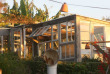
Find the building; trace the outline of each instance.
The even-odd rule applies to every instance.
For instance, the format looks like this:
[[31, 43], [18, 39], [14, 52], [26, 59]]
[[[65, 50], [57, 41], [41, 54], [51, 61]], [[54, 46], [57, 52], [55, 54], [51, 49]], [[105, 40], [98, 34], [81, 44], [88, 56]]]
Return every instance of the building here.
[[[110, 27], [110, 22], [100, 20], [83, 16], [77, 15], [71, 15], [67, 16], [60, 18], [44, 22], [36, 24], [24, 25], [22, 25], [8, 29], [7, 30], [8, 35], [6, 36], [9, 36], [7, 42], [11, 43], [10, 44], [10, 47], [8, 46], [9, 49], [13, 51], [18, 52], [18, 53], [20, 56], [25, 58], [30, 55], [35, 56], [35, 55], [40, 56], [42, 56], [43, 53], [50, 48], [54, 49], [54, 50], [58, 51], [59, 55], [59, 60], [71, 60], [80, 62], [82, 57], [85, 55], [91, 58], [96, 57], [97, 57], [96, 49], [91, 45], [90, 44], [90, 48], [86, 48], [86, 45], [88, 44], [83, 44], [84, 42], [105, 41], [104, 43], [98, 43], [98, 44], [102, 49], [106, 51], [109, 46], [110, 48], [110, 43], [106, 43], [106, 41], [110, 42], [110, 33], [109, 35]], [[1, 35], [0, 33], [1, 37], [1, 40], [2, 42], [5, 35]], [[2, 48], [1, 51], [3, 51]], [[2, 47], [3, 49], [3, 44]], [[1, 30], [0, 32], [1, 34]], [[5, 52], [5, 49], [4, 50]]]

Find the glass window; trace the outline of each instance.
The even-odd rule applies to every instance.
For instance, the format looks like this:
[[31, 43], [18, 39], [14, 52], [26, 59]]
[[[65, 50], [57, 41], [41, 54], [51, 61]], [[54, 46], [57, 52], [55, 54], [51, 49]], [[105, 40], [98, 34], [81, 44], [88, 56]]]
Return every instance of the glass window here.
[[90, 36], [89, 32], [80, 32], [81, 33], [80, 36], [81, 34], [80, 38], [81, 36], [81, 40], [90, 40]]
[[73, 56], [74, 58], [74, 51], [75, 47], [74, 49], [74, 44], [70, 44], [70, 50], [71, 54], [70, 52], [72, 58]]
[[68, 30], [68, 42], [71, 41], [75, 40], [74, 39], [74, 35], [75, 31], [74, 28], [74, 24], [71, 20], [69, 23], [68, 21], [68, 24], [67, 28], [68, 26], [67, 32]]
[[63, 22], [65, 23], [61, 23], [61, 42], [66, 42], [67, 41], [66, 38], [66, 29], [67, 25], [66, 27], [67, 23], [68, 22]]
[[47, 50], [51, 48], [51, 42], [46, 42], [45, 45], [45, 50]]
[[[97, 41], [101, 42], [99, 41], [105, 41], [104, 28], [103, 26], [95, 26], [94, 29], [94, 41], [99, 42]], [[103, 43], [96, 43], [103, 49], [105, 49], [106, 46], [105, 45], [107, 44]]]
[[62, 59], [70, 58], [74, 57], [74, 44], [69, 44], [61, 46], [62, 54]]
[[14, 34], [14, 51], [17, 52], [15, 51], [20, 51], [20, 31], [15, 31]]
[[53, 48], [54, 50], [58, 50], [59, 48], [59, 41], [54, 41], [53, 44]]
[[4, 53], [3, 52], [8, 50], [8, 36], [0, 36], [0, 53]]
[[74, 41], [75, 30], [73, 29], [75, 29], [74, 26], [74, 21], [71, 21], [67, 22], [61, 23], [61, 42], [67, 42]]
[[42, 36], [52, 37], [51, 36], [51, 27], [49, 25], [48, 28], [43, 32]]
[[48, 30], [49, 31], [50, 26], [46, 26], [44, 27], [37, 28], [33, 33], [32, 31], [32, 34], [28, 37], [39, 36], [43, 34]]
[[66, 45], [66, 58], [69, 58], [70, 56], [70, 49], [69, 45]]
[[39, 44], [39, 56], [43, 56], [41, 55], [43, 54], [45, 50], [45, 47], [44, 42], [43, 44]]
[[86, 21], [80, 21], [80, 31], [89, 31], [89, 28], [90, 22]]
[[53, 40], [57, 40], [58, 38], [58, 25], [54, 25], [52, 26], [53, 28]]
[[62, 59], [65, 59], [66, 55], [65, 57], [65, 45], [61, 47], [62, 49]]
[[4, 51], [7, 51], [8, 49], [8, 36], [3, 36], [3, 47]]

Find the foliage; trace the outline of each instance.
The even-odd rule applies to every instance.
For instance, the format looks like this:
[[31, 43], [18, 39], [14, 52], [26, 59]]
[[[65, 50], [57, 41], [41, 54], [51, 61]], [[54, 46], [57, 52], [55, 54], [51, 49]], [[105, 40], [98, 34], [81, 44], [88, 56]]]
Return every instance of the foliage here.
[[77, 64], [73, 63], [67, 63], [63, 64], [59, 64], [58, 67], [58, 74], [88, 74], [86, 73], [87, 69], [86, 66], [80, 63], [75, 63]]
[[6, 0], [0, 0], [0, 13], [7, 13], [7, 8], [8, 4], [4, 1]]
[[19, 58], [16, 53], [11, 52], [9, 53], [0, 54], [0, 67], [2, 70], [3, 74], [16, 74], [14, 73], [19, 74], [26, 74], [26, 70], [25, 66]]
[[21, 0], [20, 3], [21, 14], [24, 15], [26, 15], [26, 9], [25, 0]]
[[[75, 63], [71, 62], [73, 63], [67, 62], [63, 64], [59, 64], [58, 67], [57, 71], [58, 69], [58, 74], [101, 74], [103, 73], [100, 73], [99, 67], [102, 65], [100, 62], [85, 62]], [[103, 66], [106, 71], [107, 66], [106, 62], [104, 66], [103, 64]]]
[[[0, 69], [2, 69], [3, 73], [4, 74], [28, 74], [26, 73], [31, 74], [47, 74], [46, 64], [43, 59], [39, 57], [35, 57], [31, 59], [28, 60], [24, 59], [20, 59], [17, 54], [18, 53], [11, 52], [7, 52], [3, 54], [0, 54]], [[82, 62], [78, 63], [72, 62], [65, 62], [67, 63], [59, 64], [58, 63], [57, 71], [58, 69], [58, 74], [98, 74], [100, 72], [98, 68], [102, 65], [100, 62]], [[107, 67], [107, 64], [106, 63], [103, 65], [104, 69], [108, 68]]]
[[22, 59], [20, 59], [18, 55], [16, 54], [18, 53], [11, 52], [7, 52], [3, 54], [0, 54], [0, 69], [2, 69], [3, 73], [4, 74], [28, 74], [26, 73], [31, 74], [37, 74], [35, 73], [40, 74], [44, 74], [46, 71], [46, 65], [42, 58], [37, 57], [30, 60]]
[[36, 57], [30, 60], [27, 60], [25, 63], [26, 66], [27, 64], [30, 70], [31, 70], [31, 74], [37, 74], [35, 73], [40, 74], [45, 74], [46, 72], [46, 64], [42, 58]]
[[85, 56], [82, 58], [82, 62], [101, 62], [101, 59], [99, 58], [95, 58], [97, 59], [93, 58], [89, 58], [86, 56]]
[[[11, 23], [14, 27], [14, 24], [34, 24], [39, 22], [43, 22], [49, 20], [58, 18], [61, 13], [59, 12], [54, 16], [50, 18], [49, 17], [48, 9], [46, 5], [44, 3], [44, 6], [45, 10], [43, 10], [39, 8], [38, 8], [34, 5], [33, 1], [30, 3], [28, 3], [28, 0], [20, 0], [20, 7], [18, 7], [18, 2], [17, 4], [16, 0], [12, 0], [14, 1], [13, 6], [11, 9], [8, 7], [6, 7], [6, 11], [8, 12], [2, 14], [5, 14], [1, 16], [0, 14], [0, 22], [7, 23]], [[34, 14], [35, 10], [36, 12], [34, 16]], [[3, 11], [2, 9], [1, 11]]]

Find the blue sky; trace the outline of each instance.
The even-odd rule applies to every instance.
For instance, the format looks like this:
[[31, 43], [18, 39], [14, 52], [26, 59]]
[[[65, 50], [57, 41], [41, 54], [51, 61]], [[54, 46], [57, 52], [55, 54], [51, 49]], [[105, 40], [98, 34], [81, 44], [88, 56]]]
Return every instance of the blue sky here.
[[[80, 15], [94, 18], [98, 19], [102, 19], [103, 15], [105, 17], [108, 17], [106, 16], [110, 17], [110, 10], [99, 9], [91, 8], [81, 7], [69, 5], [68, 6], [69, 13], [76, 14]], [[65, 2], [68, 4], [75, 4], [79, 5], [92, 6], [97, 7], [110, 8], [110, 0], [56, 0], [54, 1]], [[60, 9], [62, 5], [62, 4], [57, 3], [47, 0], [33, 0], [35, 5], [39, 8], [44, 9], [44, 6], [42, 5], [46, 4], [49, 10], [50, 16], [52, 16], [56, 14]], [[10, 6], [11, 8], [13, 4], [13, 0], [6, 0]], [[19, 3], [20, 3], [20, 0], [15, 0]], [[31, 0], [28, 1], [30, 2]]]

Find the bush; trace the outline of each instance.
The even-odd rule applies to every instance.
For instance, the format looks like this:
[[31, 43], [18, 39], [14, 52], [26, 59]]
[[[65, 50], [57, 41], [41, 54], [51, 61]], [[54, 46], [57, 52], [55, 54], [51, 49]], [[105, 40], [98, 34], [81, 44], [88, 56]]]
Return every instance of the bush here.
[[46, 74], [46, 64], [43, 59], [39, 57], [36, 57], [30, 60], [28, 60], [25, 62], [26, 66], [27, 64], [30, 69], [31, 71], [31, 74]]
[[84, 56], [82, 59], [82, 62], [101, 62], [101, 59], [99, 58], [95, 58], [97, 59], [91, 58], [93, 59], [86, 57], [88, 56]]
[[67, 63], [63, 64], [59, 64], [58, 67], [58, 74], [87, 74], [87, 70], [86, 66], [80, 63]]
[[[46, 64], [42, 58], [38, 57], [33, 58], [29, 60], [24, 59], [20, 59], [17, 54], [17, 53], [10, 52], [8, 53], [0, 54], [0, 69], [2, 69], [3, 73], [4, 74], [47, 74], [47, 70], [46, 72], [47, 69]], [[79, 63], [70, 62], [66, 62], [62, 64], [58, 64], [57, 70], [58, 72], [58, 74], [99, 74], [97, 73], [101, 74], [102, 73], [98, 73], [101, 71], [97, 68], [100, 66], [102, 66], [101, 62], [96, 62], [96, 59], [94, 63], [92, 59], [92, 62], [87, 62], [87, 60]], [[106, 66], [103, 65], [104, 70], [106, 71], [107, 68], [107, 64], [104, 65]], [[90, 58], [89, 61], [91, 61]]]
[[18, 54], [11, 52], [7, 52], [9, 53], [0, 54], [0, 67], [2, 70], [3, 74], [26, 74], [26, 68], [24, 64], [23, 64], [21, 59], [20, 61], [20, 58], [16, 55]]
[[3, 74], [28, 74], [26, 73], [31, 74], [42, 74], [46, 73], [46, 64], [43, 60], [42, 58], [38, 57], [36, 57], [30, 60], [22, 59], [20, 59], [18, 55], [16, 54], [18, 53], [10, 52], [6, 52], [8, 53], [0, 54], [0, 69], [2, 69]]

